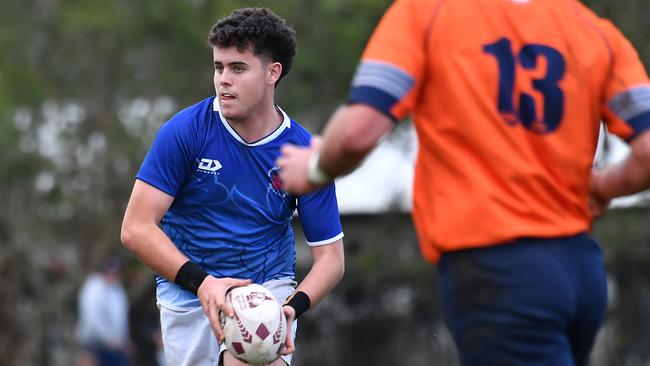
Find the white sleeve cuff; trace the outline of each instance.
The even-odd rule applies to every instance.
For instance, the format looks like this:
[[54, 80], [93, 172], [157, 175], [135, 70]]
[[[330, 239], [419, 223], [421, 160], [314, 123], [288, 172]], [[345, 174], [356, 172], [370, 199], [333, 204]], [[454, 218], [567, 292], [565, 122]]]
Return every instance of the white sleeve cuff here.
[[337, 235], [331, 238], [319, 241], [313, 242], [307, 241], [307, 244], [312, 247], [315, 246], [327, 245], [339, 240], [344, 237], [344, 233], [342, 232]]

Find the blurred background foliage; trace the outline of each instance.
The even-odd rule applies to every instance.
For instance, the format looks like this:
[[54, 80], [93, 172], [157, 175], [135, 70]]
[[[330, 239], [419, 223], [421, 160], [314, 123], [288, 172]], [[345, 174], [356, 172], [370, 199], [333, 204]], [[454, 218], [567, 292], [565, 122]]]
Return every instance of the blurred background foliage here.
[[[207, 44], [207, 31], [220, 18], [238, 7], [266, 5], [293, 25], [298, 34], [298, 52], [292, 72], [279, 86], [277, 102], [315, 133], [321, 130], [327, 115], [344, 99], [353, 71], [370, 32], [390, 3], [386, 0], [290, 0], [278, 1], [138, 0], [3, 0], [0, 4], [0, 193], [5, 210], [0, 211], [0, 329], [0, 365], [70, 364], [66, 351], [71, 345], [75, 312], [76, 292], [85, 275], [110, 254], [130, 258], [119, 243], [119, 226], [136, 172], [158, 127], [177, 110], [213, 94], [211, 51]], [[600, 15], [610, 18], [633, 42], [647, 66], [650, 61], [650, 30], [647, 0], [585, 0]], [[128, 289], [134, 303], [143, 297], [152, 302], [150, 273], [133, 260], [127, 268]], [[361, 267], [376, 268], [372, 257], [356, 260]], [[638, 240], [647, 242], [647, 231]], [[649, 230], [642, 224], [634, 230]]]

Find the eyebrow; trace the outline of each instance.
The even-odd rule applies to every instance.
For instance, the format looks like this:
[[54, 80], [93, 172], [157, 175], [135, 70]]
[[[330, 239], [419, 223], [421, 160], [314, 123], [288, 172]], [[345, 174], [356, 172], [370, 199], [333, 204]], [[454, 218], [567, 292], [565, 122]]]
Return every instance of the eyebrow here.
[[[248, 66], [248, 64], [242, 61], [235, 61], [227, 64], [229, 66]], [[219, 65], [223, 65], [224, 64], [220, 61], [215, 61], [213, 62], [215, 66]]]

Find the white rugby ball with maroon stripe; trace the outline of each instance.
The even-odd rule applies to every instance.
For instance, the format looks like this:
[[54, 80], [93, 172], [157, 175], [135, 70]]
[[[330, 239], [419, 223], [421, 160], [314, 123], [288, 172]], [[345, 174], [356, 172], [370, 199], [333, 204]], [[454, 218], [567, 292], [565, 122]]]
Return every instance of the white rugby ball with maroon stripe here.
[[236, 358], [252, 365], [264, 365], [274, 361], [279, 357], [286, 337], [286, 320], [280, 305], [272, 293], [263, 286], [255, 284], [234, 288], [226, 295], [226, 301], [231, 304], [234, 311], [234, 317], [229, 317], [221, 312], [221, 321], [225, 336], [225, 341], [228, 351]]

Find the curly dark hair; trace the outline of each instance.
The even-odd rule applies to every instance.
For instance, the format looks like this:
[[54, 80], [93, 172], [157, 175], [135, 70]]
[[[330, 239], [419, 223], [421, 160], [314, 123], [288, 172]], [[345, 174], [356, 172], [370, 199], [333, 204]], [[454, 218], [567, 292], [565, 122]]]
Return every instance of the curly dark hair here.
[[220, 19], [212, 28], [208, 38], [210, 46], [224, 48], [234, 46], [241, 52], [249, 48], [257, 56], [262, 56], [273, 62], [279, 62], [282, 66], [282, 72], [278, 82], [290, 71], [293, 59], [296, 53], [296, 45], [295, 30], [284, 20], [266, 8], [243, 8], [234, 11], [229, 15]]

